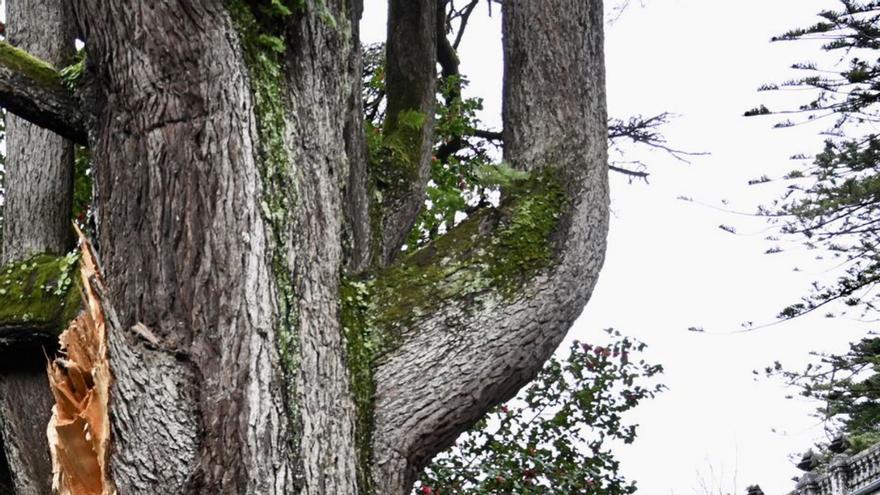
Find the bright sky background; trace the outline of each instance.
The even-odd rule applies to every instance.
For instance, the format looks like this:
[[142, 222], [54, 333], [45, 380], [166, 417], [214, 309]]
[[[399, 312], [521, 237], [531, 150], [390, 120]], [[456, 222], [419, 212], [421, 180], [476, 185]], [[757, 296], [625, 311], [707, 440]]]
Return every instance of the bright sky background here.
[[[769, 230], [763, 220], [722, 212], [697, 202], [748, 212], [780, 194], [781, 183], [748, 186], [746, 181], [764, 174], [777, 178], [794, 167], [787, 157], [799, 153], [813, 154], [821, 145], [817, 126], [773, 131], [773, 118], [742, 118], [743, 111], [763, 103], [772, 108], [791, 107], [806, 101], [807, 94], [756, 93], [757, 86], [794, 77], [790, 63], [816, 58], [816, 46], [807, 43], [769, 44], [770, 36], [817, 21], [816, 12], [840, 5], [836, 0], [644, 0], [644, 6], [635, 1], [605, 32], [609, 114], [617, 117], [670, 111], [680, 116], [663, 131], [673, 147], [712, 153], [686, 165], [657, 154], [644, 157], [650, 165], [650, 184], [629, 184], [625, 178], [612, 173], [612, 222], [607, 259], [594, 295], [568, 337], [593, 342], [602, 340], [601, 328], [612, 327], [649, 344], [648, 359], [666, 366], [662, 380], [671, 390], [639, 407], [630, 418], [641, 425], [635, 445], [618, 449], [624, 475], [639, 482], [640, 493], [685, 495], [710, 493], [744, 494], [746, 486], [758, 482], [768, 495], [786, 494], [795, 487], [790, 478], [798, 474], [788, 455], [805, 450], [823, 431], [809, 414], [816, 405], [805, 401], [784, 399], [788, 391], [779, 383], [751, 374], [778, 359], [791, 368], [801, 368], [811, 350], [841, 351], [868, 328], [865, 324], [843, 319], [826, 319], [819, 315], [744, 333], [735, 333], [743, 321], [770, 323], [777, 312], [806, 293], [811, 281], [830, 274], [797, 243], [780, 243], [785, 252], [767, 256]], [[491, 20], [481, 5], [481, 17], [471, 22], [462, 52], [462, 70], [471, 80], [470, 94], [485, 97], [484, 122], [500, 125], [501, 54], [499, 9]], [[362, 28], [365, 42], [384, 39], [384, 1], [368, 0]], [[738, 236], [718, 229], [719, 224], [734, 225]], [[689, 326], [704, 327], [706, 334], [687, 332]], [[684, 195], [696, 201], [688, 203], [675, 198]]]

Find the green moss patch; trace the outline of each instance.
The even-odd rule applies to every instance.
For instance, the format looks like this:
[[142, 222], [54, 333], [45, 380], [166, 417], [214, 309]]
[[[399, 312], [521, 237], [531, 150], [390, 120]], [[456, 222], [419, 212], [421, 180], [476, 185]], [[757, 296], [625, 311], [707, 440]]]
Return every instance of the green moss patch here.
[[413, 317], [423, 313], [431, 313], [439, 306], [454, 298], [466, 297], [475, 293], [490, 290], [498, 291], [505, 297], [514, 297], [519, 288], [538, 271], [549, 266], [553, 262], [555, 251], [554, 234], [568, 203], [566, 194], [553, 173], [544, 171], [515, 181], [505, 191], [504, 199], [498, 208], [487, 208], [476, 213], [447, 233], [379, 274], [373, 286], [376, 296], [384, 302], [376, 315], [378, 323], [386, 329], [408, 324]]
[[33, 80], [46, 86], [56, 86], [62, 89], [60, 74], [52, 65], [30, 54], [25, 51], [15, 47], [6, 42], [0, 41], [0, 64], [16, 72], [23, 73]]
[[[358, 409], [358, 443], [363, 465], [368, 465], [370, 454], [373, 402], [375, 390], [372, 372], [375, 361], [395, 345], [403, 331], [422, 315], [433, 313], [444, 305], [494, 290], [506, 297], [514, 297], [520, 287], [539, 271], [550, 266], [555, 260], [555, 233], [568, 206], [567, 196], [552, 171], [530, 175], [514, 181], [507, 189], [504, 201], [498, 208], [488, 208], [477, 212], [446, 234], [377, 274], [359, 278], [343, 278], [341, 286], [342, 322], [348, 347], [348, 355]], [[455, 322], [449, 322], [451, 331], [455, 331]]]
[[368, 153], [370, 177], [371, 210], [372, 250], [375, 258], [381, 255], [383, 239], [384, 219], [389, 213], [398, 209], [402, 203], [411, 195], [413, 186], [419, 182], [419, 177], [423, 131], [428, 119], [425, 114], [416, 110], [404, 110], [393, 116], [389, 116], [381, 130], [367, 122], [366, 127], [366, 137]]
[[348, 318], [358, 318], [358, 325], [349, 321], [349, 327], [362, 326], [364, 346], [370, 352], [379, 352], [419, 315], [432, 313], [441, 305], [482, 292], [495, 290], [505, 297], [514, 297], [520, 287], [539, 271], [550, 266], [555, 258], [555, 232], [568, 205], [566, 193], [552, 173], [546, 171], [512, 183], [499, 207], [480, 210], [444, 235], [390, 267], [372, 276], [357, 280], [343, 280], [343, 307]]
[[38, 255], [24, 261], [12, 263], [0, 268], [0, 329], [5, 335], [2, 340], [14, 342], [14, 335], [10, 332], [21, 331], [43, 333], [50, 335], [57, 335], [63, 330], [79, 311], [81, 307], [80, 280], [77, 272], [78, 262], [78, 254], [72, 253], [61, 257], [44, 254]]

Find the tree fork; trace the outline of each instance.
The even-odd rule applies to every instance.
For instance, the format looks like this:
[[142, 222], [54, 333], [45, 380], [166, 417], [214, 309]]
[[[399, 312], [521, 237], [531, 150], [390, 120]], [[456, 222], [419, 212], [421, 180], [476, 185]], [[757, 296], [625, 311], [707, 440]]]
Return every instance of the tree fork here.
[[[378, 170], [374, 156], [369, 169], [360, 164], [357, 92], [359, 2], [307, 0], [301, 9], [280, 1], [267, 11], [242, 0], [156, 0], [147, 8], [126, 8], [114, 0], [74, 0], [74, 9], [89, 52], [99, 109], [93, 151], [100, 244], [109, 300], [118, 311], [107, 340], [113, 378], [109, 419], [113, 433], [109, 468], [120, 493], [383, 493], [405, 495], [423, 465], [493, 405], [512, 395], [541, 368], [589, 297], [604, 255], [608, 207], [601, 2], [597, 0], [505, 1], [505, 136], [507, 160], [514, 168], [499, 208], [482, 210], [420, 251], [393, 261], [423, 199], [430, 152], [437, 42], [436, 0], [391, 0], [389, 47], [389, 86], [411, 77], [410, 92], [389, 98], [388, 136], [399, 135], [386, 152], [404, 151], [402, 194], [373, 201], [372, 228], [353, 234], [366, 189], [351, 183], [389, 187], [380, 181], [402, 170]], [[347, 251], [365, 231], [373, 240], [373, 276], [339, 279], [344, 267], [355, 274], [363, 265], [363, 247]], [[392, 197], [414, 207], [406, 211], [381, 210]]]
[[477, 214], [375, 280], [374, 287], [394, 287], [395, 300], [379, 312], [394, 315], [393, 343], [377, 357], [373, 375], [375, 385], [374, 478], [385, 480], [388, 493], [403, 494], [410, 488], [420, 469], [493, 405], [509, 397], [536, 374], [564, 336], [587, 301], [603, 261], [608, 224], [607, 135], [604, 84], [602, 9], [601, 0], [525, 0], [503, 3], [505, 68], [504, 97], [505, 158], [517, 169], [527, 172], [530, 178], [507, 190], [500, 211]]

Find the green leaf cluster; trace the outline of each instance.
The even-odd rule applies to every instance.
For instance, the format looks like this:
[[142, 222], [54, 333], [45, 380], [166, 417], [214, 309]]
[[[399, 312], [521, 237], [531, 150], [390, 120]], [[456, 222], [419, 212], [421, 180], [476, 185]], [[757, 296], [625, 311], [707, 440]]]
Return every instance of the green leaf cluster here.
[[639, 355], [645, 348], [644, 344], [608, 329], [611, 340], [608, 345], [593, 345], [576, 342], [572, 343], [566, 356], [551, 359], [533, 382], [520, 391], [517, 397], [492, 411], [470, 431], [460, 436], [455, 445], [437, 457], [421, 476], [414, 494], [452, 495], [549, 494], [569, 493], [615, 495], [636, 493], [636, 485], [619, 474], [619, 465], [610, 448], [611, 443], [632, 443], [636, 436], [636, 425], [627, 423], [622, 416], [644, 400], [652, 398], [665, 388], [655, 381], [662, 368], [645, 362]]
[[[496, 195], [501, 182], [493, 181], [499, 176], [485, 177], [492, 174], [486, 167], [497, 165], [500, 152], [496, 145], [475, 135], [479, 121], [477, 114], [482, 108], [482, 98], [461, 96], [461, 90], [468, 86], [465, 76], [455, 75], [438, 79], [431, 177], [427, 189], [427, 201], [407, 239], [407, 248], [412, 251], [428, 243], [453, 227], [478, 208], [490, 205], [490, 196]], [[384, 43], [364, 46], [363, 97], [366, 121], [368, 147], [373, 165], [380, 173], [379, 193], [406, 178], [400, 176], [405, 167], [396, 166], [392, 168], [377, 166], [384, 162], [396, 164], [414, 150], [398, 137], [390, 134], [385, 119]], [[413, 117], [402, 115], [397, 118], [403, 125], [421, 123]]]

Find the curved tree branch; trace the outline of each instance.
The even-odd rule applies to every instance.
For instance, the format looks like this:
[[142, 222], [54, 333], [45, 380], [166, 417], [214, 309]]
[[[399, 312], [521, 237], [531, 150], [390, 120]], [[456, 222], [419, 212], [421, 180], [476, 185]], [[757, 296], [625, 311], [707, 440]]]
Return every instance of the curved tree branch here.
[[373, 325], [390, 349], [375, 365], [374, 477], [385, 482], [390, 494], [404, 494], [422, 467], [492, 406], [509, 397], [536, 374], [567, 332], [589, 297], [603, 261], [608, 222], [607, 143], [603, 56], [602, 5], [600, 0], [523, 0], [504, 3], [505, 67], [504, 116], [506, 160], [530, 177], [505, 190], [501, 207], [477, 213], [444, 236], [379, 275], [370, 285], [376, 306]]

